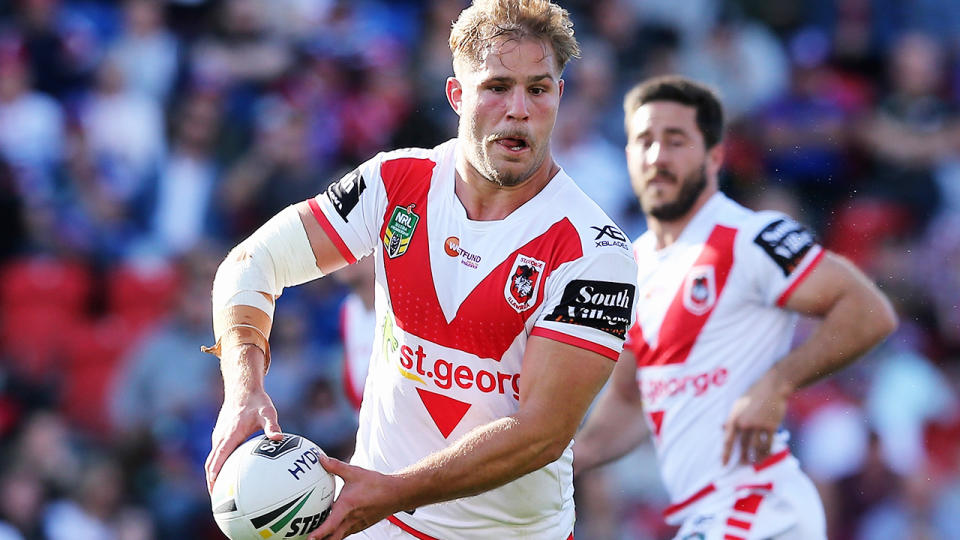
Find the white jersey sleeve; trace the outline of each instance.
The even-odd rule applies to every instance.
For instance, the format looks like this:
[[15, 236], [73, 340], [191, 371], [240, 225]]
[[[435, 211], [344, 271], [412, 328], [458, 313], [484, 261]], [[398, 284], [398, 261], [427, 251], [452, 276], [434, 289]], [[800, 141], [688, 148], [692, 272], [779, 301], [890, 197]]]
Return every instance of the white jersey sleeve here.
[[593, 253], [570, 262], [558, 268], [545, 283], [544, 309], [536, 323], [533, 335], [544, 335], [597, 352], [615, 360], [621, 351], [628, 330], [633, 323], [636, 288], [636, 263], [629, 251], [612, 247], [601, 247]]
[[754, 221], [743, 229], [744, 234], [738, 240], [738, 248], [737, 258], [742, 260], [754, 292], [764, 305], [782, 307], [795, 289], [822, 258], [824, 251], [807, 228], [785, 215], [777, 212], [760, 212], [754, 215]]
[[309, 201], [312, 210], [319, 223], [347, 261], [351, 263], [369, 254], [378, 244], [378, 233], [387, 202], [387, 198], [380, 174], [380, 168], [385, 154], [380, 153], [332, 184], [325, 190]]

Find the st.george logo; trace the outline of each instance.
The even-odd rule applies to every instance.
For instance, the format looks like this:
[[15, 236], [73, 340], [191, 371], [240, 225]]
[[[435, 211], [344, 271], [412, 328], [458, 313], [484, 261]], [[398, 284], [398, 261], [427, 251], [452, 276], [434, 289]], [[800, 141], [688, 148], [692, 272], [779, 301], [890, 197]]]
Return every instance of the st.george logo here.
[[685, 279], [683, 295], [683, 304], [688, 311], [696, 315], [703, 315], [711, 310], [716, 301], [716, 286], [713, 266], [705, 265], [692, 267]]
[[534, 258], [519, 254], [516, 259], [509, 275], [504, 291], [505, 297], [509, 305], [519, 313], [531, 308], [535, 303], [545, 263]]
[[413, 210], [415, 205], [411, 204], [406, 207], [396, 206], [386, 227], [383, 238], [383, 243], [386, 253], [389, 258], [395, 258], [401, 256], [407, 251], [415, 230], [420, 218]]

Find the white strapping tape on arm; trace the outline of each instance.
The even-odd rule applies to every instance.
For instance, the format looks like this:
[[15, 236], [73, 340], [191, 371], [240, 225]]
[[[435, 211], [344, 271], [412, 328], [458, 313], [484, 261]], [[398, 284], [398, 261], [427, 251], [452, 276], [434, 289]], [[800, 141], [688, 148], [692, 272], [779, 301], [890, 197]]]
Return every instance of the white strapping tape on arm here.
[[274, 304], [260, 293], [266, 293], [272, 298], [279, 296], [284, 288], [300, 284], [324, 276], [317, 266], [315, 257], [299, 215], [294, 206], [289, 206], [272, 218], [230, 253], [218, 269], [212, 290], [214, 314], [234, 305], [246, 305], [262, 310], [272, 319]]

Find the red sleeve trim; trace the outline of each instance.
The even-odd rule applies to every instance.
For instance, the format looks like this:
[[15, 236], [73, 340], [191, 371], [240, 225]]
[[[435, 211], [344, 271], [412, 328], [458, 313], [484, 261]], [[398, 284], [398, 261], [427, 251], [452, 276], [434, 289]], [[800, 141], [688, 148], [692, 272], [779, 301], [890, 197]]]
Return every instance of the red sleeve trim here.
[[779, 452], [770, 456], [763, 461], [760, 462], [753, 465], [754, 471], [759, 472], [772, 466], [786, 459], [790, 454], [789, 448], [785, 448]]
[[440, 540], [414, 529], [397, 518], [393, 515], [387, 517], [388, 521], [419, 540]]
[[716, 491], [716, 486], [711, 483], [701, 489], [686, 499], [671, 505], [664, 509], [663, 512], [664, 517], [668, 517], [672, 514], [674, 514], [706, 496]]
[[799, 285], [808, 277], [810, 273], [819, 263], [825, 255], [826, 250], [821, 248], [820, 252], [813, 259], [793, 282], [781, 295], [776, 301], [776, 305], [782, 308], [786, 303]]
[[357, 260], [350, 251], [340, 236], [322, 211], [315, 198], [309, 198], [308, 203], [313, 214], [318, 223], [341, 254], [348, 264], [353, 264]]
[[616, 362], [619, 357], [619, 352], [615, 350], [595, 343], [588, 340], [569, 335], [561, 332], [540, 327], [535, 327], [531, 333], [532, 336], [537, 336], [550, 339], [571, 345], [597, 353]]

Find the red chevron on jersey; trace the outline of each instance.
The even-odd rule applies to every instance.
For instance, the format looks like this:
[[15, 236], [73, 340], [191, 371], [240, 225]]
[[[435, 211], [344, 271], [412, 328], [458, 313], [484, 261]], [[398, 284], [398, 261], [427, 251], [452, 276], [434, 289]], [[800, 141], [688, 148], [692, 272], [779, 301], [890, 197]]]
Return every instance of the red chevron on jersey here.
[[[383, 258], [391, 302], [397, 325], [405, 331], [444, 346], [472, 353], [485, 358], [499, 359], [525, 326], [527, 319], [543, 299], [543, 290], [538, 286], [557, 266], [583, 256], [581, 245], [565, 240], [578, 233], [566, 217], [511, 254], [473, 290], [461, 305], [454, 319], [448, 323], [439, 304], [429, 256], [429, 223], [424, 220], [413, 232], [404, 256]], [[418, 177], [430, 174], [434, 165], [430, 160], [400, 159], [384, 162], [382, 172], [389, 199], [388, 212], [397, 206], [407, 207], [412, 204], [420, 217], [427, 214], [427, 182], [411, 181], [402, 174]], [[510, 303], [506, 298], [517, 279], [516, 274], [520, 266], [531, 269], [527, 278], [533, 280], [529, 289], [518, 290]], [[490, 330], [482, 335], [473, 330], [480, 325], [489, 325]], [[380, 236], [384, 236], [390, 216], [385, 216]], [[422, 275], [422, 279], [410, 280], [409, 275]]]
[[[734, 246], [737, 230], [723, 225], [716, 225], [706, 242], [700, 255], [692, 267], [683, 285], [678, 291], [664, 318], [655, 348], [642, 359], [638, 358], [641, 366], [679, 364], [685, 362], [701, 331], [709, 318], [724, 287], [734, 260]], [[697, 293], [700, 288], [708, 290], [702, 293]]]
[[433, 420], [444, 437], [447, 438], [463, 417], [470, 408], [472, 404], [467, 403], [439, 394], [418, 388], [416, 389], [422, 402]]
[[665, 411], [650, 411], [649, 414], [650, 420], [654, 428], [654, 436], [659, 437]]

